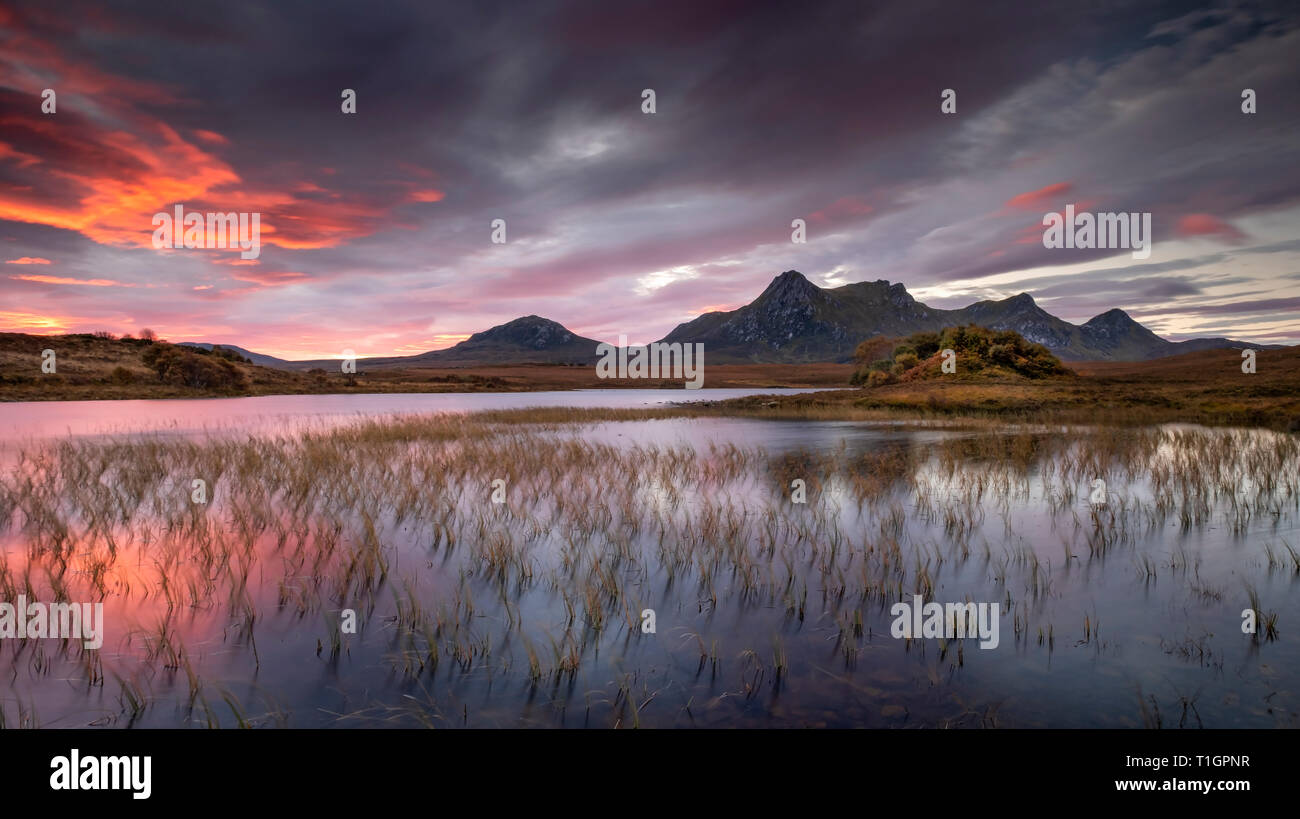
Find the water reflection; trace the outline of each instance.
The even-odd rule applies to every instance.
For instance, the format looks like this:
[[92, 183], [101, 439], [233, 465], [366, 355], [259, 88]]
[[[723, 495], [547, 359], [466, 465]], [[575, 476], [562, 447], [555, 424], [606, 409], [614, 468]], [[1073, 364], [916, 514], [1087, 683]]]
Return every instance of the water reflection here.
[[[25, 447], [0, 488], [0, 513], [11, 522], [0, 543], [0, 598], [104, 600], [108, 636], [99, 654], [49, 641], [0, 639], [0, 672], [12, 681], [2, 702], [6, 723], [51, 725], [577, 726], [1294, 726], [1300, 641], [1286, 624], [1296, 600], [1300, 447], [1293, 435], [1173, 426], [1140, 430], [954, 430], [903, 424], [816, 423], [727, 418], [675, 419], [533, 429], [524, 424], [487, 425], [465, 415], [295, 427], [273, 438], [182, 436], [79, 439]], [[1003, 611], [998, 649], [981, 651], [975, 641], [891, 638], [890, 605], [919, 593], [932, 602], [997, 602]], [[1276, 634], [1242, 634], [1242, 610], [1282, 619]], [[191, 501], [196, 477], [211, 487], [209, 504]], [[1106, 504], [1091, 502], [1090, 487], [1100, 476], [1107, 484]], [[344, 609], [357, 613], [357, 634], [340, 630]], [[791, 503], [794, 480], [806, 482], [807, 504]], [[645, 608], [656, 611], [656, 633], [640, 629]], [[505, 502], [492, 502], [494, 480], [505, 481]]]

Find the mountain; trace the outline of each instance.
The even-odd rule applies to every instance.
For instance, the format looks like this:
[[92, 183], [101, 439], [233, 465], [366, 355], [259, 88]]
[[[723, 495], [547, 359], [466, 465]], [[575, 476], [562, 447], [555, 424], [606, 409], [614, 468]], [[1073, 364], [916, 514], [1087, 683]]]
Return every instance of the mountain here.
[[[1109, 310], [1078, 326], [1045, 312], [1026, 292], [1006, 299], [980, 301], [960, 309], [936, 309], [917, 301], [902, 284], [882, 280], [853, 283], [834, 288], [820, 288], [793, 269], [777, 276], [754, 301], [735, 310], [710, 312], [679, 325], [660, 341], [668, 343], [702, 343], [711, 363], [797, 363], [850, 361], [859, 342], [876, 335], [895, 337], [971, 323], [999, 330], [1012, 329], [1028, 340], [1045, 346], [1064, 361], [1141, 361], [1196, 351], [1235, 347], [1278, 348], [1225, 338], [1201, 338], [1176, 343], [1163, 339], [1119, 309]], [[577, 335], [557, 322], [531, 314], [475, 334], [452, 347], [410, 356], [364, 358], [358, 362], [362, 369], [461, 367], [529, 363], [593, 365], [598, 341]], [[262, 366], [302, 371], [315, 367], [336, 371], [339, 360], [288, 361], [223, 344]], [[212, 348], [209, 343], [191, 345]]]
[[[792, 363], [815, 361], [848, 360], [859, 342], [871, 334], [902, 335], [921, 329], [938, 329], [948, 324], [945, 311], [935, 310], [915, 301], [902, 284], [891, 284], [884, 281], [856, 283], [829, 290], [817, 287], [795, 270], [778, 275], [756, 300], [734, 311], [707, 313], [674, 329], [662, 342], [702, 342], [709, 361], [754, 361]], [[862, 328], [873, 328], [865, 334]]]
[[[601, 342], [577, 335], [557, 322], [534, 315], [528, 315], [472, 335], [467, 339], [449, 348], [409, 356], [365, 358], [358, 361], [359, 367], [368, 370], [402, 367], [452, 367], [530, 363], [594, 365], [597, 359], [596, 346]], [[338, 361], [320, 362], [294, 362], [299, 367], [314, 366], [337, 367]]]
[[450, 348], [425, 353], [407, 358], [406, 362], [445, 365], [496, 363], [527, 363], [594, 364], [597, 359], [596, 348], [600, 342], [576, 335], [557, 322], [534, 315], [528, 315], [475, 334]]
[[1007, 299], [982, 301], [957, 310], [935, 309], [915, 300], [901, 283], [863, 282], [826, 289], [815, 286], [796, 270], [778, 275], [754, 302], [732, 311], [706, 313], [673, 329], [663, 342], [704, 343], [707, 359], [716, 363], [850, 361], [858, 343], [874, 335], [898, 336], [972, 323], [998, 330], [1011, 329], [1033, 342], [1044, 345], [1063, 360], [1138, 361], [1206, 349], [1262, 345], [1222, 338], [1172, 342], [1161, 338], [1120, 310], [1109, 310], [1078, 326], [1049, 314], [1025, 292]]
[[[1106, 354], [1098, 357], [1094, 360], [1134, 361], [1167, 356], [1186, 351], [1177, 343], [1163, 339], [1133, 319], [1123, 310], [1113, 309], [1092, 318], [1078, 328], [1087, 348]], [[1222, 344], [1214, 346], [1229, 346]]]

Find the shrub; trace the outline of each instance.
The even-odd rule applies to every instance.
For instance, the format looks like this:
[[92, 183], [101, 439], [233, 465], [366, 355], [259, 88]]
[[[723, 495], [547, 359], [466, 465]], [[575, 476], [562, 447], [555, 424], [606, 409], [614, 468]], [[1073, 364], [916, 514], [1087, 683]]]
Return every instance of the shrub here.
[[129, 385], [135, 382], [135, 374], [123, 366], [116, 366], [112, 371], [109, 377], [111, 382], [116, 385]]
[[144, 351], [141, 358], [144, 364], [150, 368], [157, 369], [156, 363], [165, 350], [164, 345], [155, 345]]
[[990, 345], [992, 332], [987, 329], [973, 325], [945, 328], [939, 337], [939, 349], [952, 349], [960, 355], [964, 353], [969, 355], [962, 355], [962, 359], [969, 359], [973, 357], [981, 360], [987, 358], [988, 349]]
[[224, 391], [245, 391], [249, 386], [246, 374], [232, 361], [223, 357], [206, 355], [196, 351], [164, 343], [155, 343], [143, 354], [142, 360], [158, 374], [159, 380], [165, 383], [200, 389]]
[[894, 377], [887, 372], [881, 371], [871, 371], [868, 376], [866, 382], [869, 387], [875, 387], [884, 385], [892, 382]]
[[934, 332], [921, 332], [909, 336], [906, 340], [906, 344], [911, 347], [920, 359], [927, 359], [936, 353], [941, 349], [939, 334]]
[[878, 359], [883, 355], [887, 355], [892, 342], [884, 336], [876, 335], [860, 343], [855, 350], [854, 359], [859, 369]]
[[[222, 347], [218, 345], [214, 345], [210, 351], [212, 355], [234, 362], [252, 364], [251, 360], [231, 349]], [[201, 351], [203, 348], [197, 348]]]
[[925, 332], [913, 334], [894, 346], [890, 357], [872, 360], [868, 365], [863, 354], [879, 348], [880, 340], [874, 337], [858, 346], [858, 366], [850, 383], [873, 385], [884, 382], [872, 378], [872, 374], [878, 373], [898, 378], [913, 370], [923, 378], [935, 374], [923, 364], [941, 350], [953, 349], [962, 361], [962, 373], [977, 373], [992, 366], [1029, 378], [1069, 374], [1069, 370], [1043, 345], [1030, 342], [1012, 330], [994, 330], [974, 325], [948, 327], [939, 333]]
[[1010, 366], [1015, 364], [1017, 357], [1016, 352], [1013, 345], [1004, 343], [995, 343], [990, 346], [988, 354], [990, 361], [994, 363]]

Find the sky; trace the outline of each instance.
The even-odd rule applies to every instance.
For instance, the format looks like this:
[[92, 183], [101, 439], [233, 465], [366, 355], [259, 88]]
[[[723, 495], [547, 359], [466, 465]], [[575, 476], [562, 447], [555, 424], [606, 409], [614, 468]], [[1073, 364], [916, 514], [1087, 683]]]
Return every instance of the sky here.
[[[232, 344], [286, 358], [411, 354], [441, 348], [522, 315], [540, 314], [592, 339], [649, 343], [699, 314], [748, 304], [778, 273], [795, 268], [822, 287], [882, 279], [903, 283], [918, 300], [944, 309], [1027, 292], [1051, 313], [1077, 323], [1117, 306], [1168, 339], [1222, 335], [1261, 342], [1300, 343], [1300, 12], [1295, 4], [903, 2], [409, 2], [152, 3], [7, 0], [0, 8], [0, 332], [157, 332], [162, 338]], [[1145, 260], [1126, 249], [1044, 248], [1042, 218], [1073, 203], [1079, 212], [1151, 213], [1153, 245]], [[260, 213], [261, 255], [244, 260], [238, 249], [154, 248], [154, 214], [187, 211]], [[804, 219], [807, 242], [792, 242], [792, 220]], [[355, 113], [343, 112], [343, 89], [356, 91]], [[1255, 91], [1255, 113], [1243, 113], [1243, 89]], [[492, 242], [495, 219], [505, 220], [505, 243]], [[56, 92], [54, 113], [42, 111], [45, 88]], [[955, 91], [955, 113], [942, 110], [944, 89]], [[655, 112], [643, 111], [644, 90], [654, 90]]]

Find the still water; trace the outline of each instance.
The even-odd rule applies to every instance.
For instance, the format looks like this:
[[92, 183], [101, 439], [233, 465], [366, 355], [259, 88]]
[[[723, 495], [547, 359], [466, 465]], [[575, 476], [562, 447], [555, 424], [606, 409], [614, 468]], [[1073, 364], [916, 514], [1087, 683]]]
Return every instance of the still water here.
[[[651, 406], [684, 398], [682, 390], [584, 393], [310, 397], [0, 406], [13, 466], [0, 485], [0, 599], [99, 601], [104, 604], [104, 648], [87, 652], [75, 641], [2, 639], [0, 709], [7, 725], [79, 726], [518, 727], [1297, 727], [1300, 443], [1284, 433], [1171, 426], [1136, 430], [961, 428], [899, 423], [800, 422], [737, 418], [672, 419], [534, 428], [526, 424], [484, 426], [463, 415], [426, 414], [530, 406]], [[895, 604], [925, 601], [999, 606], [996, 648], [969, 637], [897, 635]], [[203, 503], [194, 501], [194, 480], [204, 481]]]
[[768, 389], [633, 390], [629, 389], [548, 391], [503, 393], [452, 393], [281, 395], [229, 398], [101, 401], [22, 402], [0, 403], [0, 433], [6, 443], [40, 437], [158, 432], [181, 433], [229, 431], [260, 431], [309, 426], [327, 426], [358, 419], [417, 412], [462, 412], [516, 409], [530, 407], [621, 408], [660, 407], [675, 403], [723, 400], [757, 394], [789, 394], [816, 390]]

